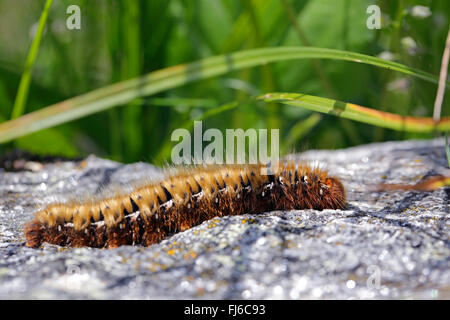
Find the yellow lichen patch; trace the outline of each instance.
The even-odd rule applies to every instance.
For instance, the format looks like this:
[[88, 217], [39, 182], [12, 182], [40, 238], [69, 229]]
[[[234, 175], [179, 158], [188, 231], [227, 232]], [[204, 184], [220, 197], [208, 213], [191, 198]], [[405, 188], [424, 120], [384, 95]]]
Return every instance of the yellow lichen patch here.
[[151, 266], [147, 267], [147, 269], [153, 272], [155, 272], [161, 270], [166, 270], [167, 268], [167, 266], [156, 262], [153, 262]]
[[420, 211], [427, 209], [423, 206], [415, 206], [413, 207], [407, 208], [402, 211], [402, 214], [416, 214], [422, 212]]
[[76, 165], [75, 164], [74, 169], [81, 170], [82, 170], [87, 166], [88, 162], [85, 160], [82, 161]]
[[245, 219], [241, 220], [241, 223], [244, 224], [248, 222], [249, 224], [253, 224], [257, 222], [257, 220], [253, 218], [243, 218]]
[[219, 218], [215, 218], [211, 220], [208, 223], [208, 228], [213, 228], [217, 226], [217, 225], [220, 221], [220, 219]]
[[184, 259], [186, 260], [190, 259], [194, 259], [198, 256], [197, 255], [194, 251], [190, 251], [185, 254], [184, 255]]

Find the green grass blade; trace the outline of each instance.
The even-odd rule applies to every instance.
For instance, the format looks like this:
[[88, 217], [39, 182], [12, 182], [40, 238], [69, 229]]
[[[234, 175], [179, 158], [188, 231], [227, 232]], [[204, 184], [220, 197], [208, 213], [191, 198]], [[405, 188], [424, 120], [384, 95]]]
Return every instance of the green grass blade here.
[[[194, 125], [194, 121], [202, 121], [208, 118], [219, 114], [226, 111], [233, 109], [237, 107], [241, 104], [249, 101], [255, 98], [250, 98], [245, 101], [234, 101], [215, 108], [214, 109], [210, 109], [205, 112], [200, 116], [194, 119], [189, 120], [184, 122], [180, 127], [186, 129], [190, 131], [192, 130]], [[154, 163], [161, 164], [166, 157], [170, 154], [172, 148], [173, 142], [169, 139], [163, 146], [153, 160]]]
[[[295, 149], [291, 149], [294, 147], [294, 143], [300, 140], [307, 134], [311, 131], [311, 129], [319, 123], [322, 118], [321, 114], [314, 113], [304, 120], [298, 122], [292, 127], [287, 136], [284, 140], [282, 147], [282, 154], [286, 154], [290, 151]], [[293, 153], [295, 152], [290, 152]]]
[[[368, 64], [410, 75], [430, 82], [437, 83], [439, 78], [428, 73], [397, 63], [361, 54], [345, 51], [331, 49], [308, 47], [276, 47], [270, 48], [252, 49], [229, 54], [206, 58], [196, 62], [162, 69], [152, 72], [144, 76], [121, 82], [101, 88], [30, 113], [16, 119], [0, 124], [0, 142], [6, 142], [21, 136], [102, 111], [112, 107], [125, 104], [136, 98], [153, 94], [180, 86], [191, 82], [216, 76], [241, 69], [278, 61], [283, 61], [297, 59], [329, 59], [350, 61]], [[450, 86], [449, 81], [446, 86]]]
[[331, 114], [336, 116], [395, 130], [411, 132], [421, 132], [446, 131], [450, 130], [450, 117], [442, 118], [437, 124], [432, 118], [422, 117], [402, 116], [395, 114], [368, 108], [358, 105], [320, 97], [294, 93], [270, 93], [257, 98], [266, 102], [276, 102], [299, 107], [323, 113]]
[[39, 49], [40, 44], [44, 30], [49, 10], [52, 4], [52, 0], [47, 0], [39, 20], [38, 27], [28, 54], [25, 65], [25, 68], [20, 81], [18, 90], [14, 104], [11, 117], [12, 119], [20, 117], [24, 112], [28, 94], [31, 78], [31, 71], [34, 65]]
[[[122, 15], [126, 28], [121, 28], [124, 50], [124, 58], [121, 65], [122, 69], [122, 79], [128, 79], [139, 76], [141, 67], [140, 58], [140, 13], [138, 1], [130, 1], [123, 5]], [[123, 132], [123, 140], [127, 142], [123, 146], [124, 152], [132, 157], [138, 156], [143, 147], [142, 124], [139, 120], [142, 118], [142, 105], [135, 105], [131, 108], [129, 103], [126, 108], [122, 109], [121, 120], [123, 124], [121, 128]]]
[[156, 106], [176, 107], [179, 108], [194, 108], [192, 107], [198, 108], [211, 109], [216, 107], [218, 103], [213, 99], [192, 98], [176, 97], [162, 97], [158, 98], [153, 98], [149, 100], [149, 104]]

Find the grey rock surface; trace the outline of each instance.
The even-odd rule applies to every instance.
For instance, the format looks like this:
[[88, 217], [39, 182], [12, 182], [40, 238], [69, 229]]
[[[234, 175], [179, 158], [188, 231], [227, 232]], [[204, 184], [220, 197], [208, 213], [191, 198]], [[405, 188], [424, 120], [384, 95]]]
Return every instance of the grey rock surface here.
[[427, 141], [413, 141], [381, 143], [334, 151], [311, 151], [295, 156], [303, 160], [325, 163], [330, 173], [341, 178], [348, 192], [348, 206], [343, 210], [269, 212], [263, 214], [216, 218], [184, 232], [175, 235], [152, 247], [124, 246], [116, 249], [66, 248], [45, 244], [39, 250], [24, 247], [23, 227], [36, 209], [57, 199], [98, 194], [103, 187], [113, 189], [146, 178], [160, 178], [163, 174], [161, 170], [144, 163], [125, 165], [91, 156], [81, 163], [67, 161], [47, 164], [35, 172], [0, 172], [0, 298], [5, 299], [289, 299], [318, 299], [425, 298], [450, 299], [449, 186], [430, 192], [407, 191], [389, 192], [374, 192], [372, 187], [379, 183], [415, 183], [429, 175], [439, 174], [450, 175], [442, 139]]

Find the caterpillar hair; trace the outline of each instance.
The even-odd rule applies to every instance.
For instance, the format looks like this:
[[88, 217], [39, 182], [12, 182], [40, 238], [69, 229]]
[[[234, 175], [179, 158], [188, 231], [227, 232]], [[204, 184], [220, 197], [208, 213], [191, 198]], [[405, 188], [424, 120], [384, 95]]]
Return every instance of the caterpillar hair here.
[[[37, 247], [45, 242], [62, 246], [108, 248], [137, 244], [148, 246], [159, 242], [171, 234], [183, 231], [215, 217], [246, 214], [254, 214], [277, 210], [310, 209], [342, 209], [345, 205], [345, 190], [338, 178], [328, 176], [327, 172], [319, 168], [313, 168], [304, 163], [287, 161], [275, 167], [266, 166], [261, 164], [249, 165], [213, 165], [188, 169], [181, 169], [161, 180], [137, 187], [129, 193], [116, 195], [97, 200], [82, 202], [54, 203], [35, 213], [34, 219], [25, 226], [26, 246]], [[265, 169], [273, 170], [269, 175], [260, 173]]]

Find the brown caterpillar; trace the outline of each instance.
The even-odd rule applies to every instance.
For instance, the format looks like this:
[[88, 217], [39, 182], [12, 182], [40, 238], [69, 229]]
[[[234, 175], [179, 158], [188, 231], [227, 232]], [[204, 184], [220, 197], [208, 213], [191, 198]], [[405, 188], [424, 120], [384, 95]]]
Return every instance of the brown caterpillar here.
[[[345, 190], [339, 179], [327, 176], [327, 172], [318, 168], [313, 169], [306, 164], [287, 161], [274, 168], [260, 164], [256, 165], [234, 165], [212, 166], [190, 169], [183, 169], [158, 182], [138, 187], [128, 194], [115, 196], [96, 201], [81, 203], [55, 203], [36, 213], [34, 219], [25, 226], [26, 246], [37, 247], [44, 242], [65, 246], [87, 246], [101, 248], [112, 248], [122, 245], [141, 244], [147, 246], [157, 243], [171, 234], [188, 229], [212, 218], [230, 215], [239, 215], [247, 213], [261, 213], [276, 210], [309, 209], [339, 209], [345, 206]], [[272, 170], [271, 175], [261, 174], [262, 170]]]

